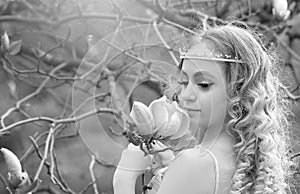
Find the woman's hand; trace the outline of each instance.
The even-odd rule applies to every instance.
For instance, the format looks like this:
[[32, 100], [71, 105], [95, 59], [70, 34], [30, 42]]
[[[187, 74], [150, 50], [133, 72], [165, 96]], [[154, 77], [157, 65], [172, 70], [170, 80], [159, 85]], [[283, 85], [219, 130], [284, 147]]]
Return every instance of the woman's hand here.
[[138, 176], [145, 172], [147, 168], [151, 166], [153, 174], [163, 174], [169, 164], [176, 157], [171, 149], [167, 149], [168, 147], [159, 141], [154, 140], [151, 144], [151, 149], [147, 150], [145, 145], [143, 148], [148, 154], [147, 155], [141, 150], [139, 146], [136, 146], [131, 143], [128, 146], [122, 153], [121, 158], [114, 174], [113, 181], [114, 192], [117, 194], [120, 193], [134, 193], [135, 189], [135, 183]]
[[126, 149], [124, 149], [122, 153], [121, 158], [115, 171], [113, 179], [113, 185], [114, 193], [117, 194], [121, 194], [125, 193], [130, 194], [134, 194], [135, 192], [135, 186], [136, 180], [138, 177], [140, 175], [151, 165], [152, 161], [152, 155], [145, 155], [145, 153], [141, 150], [139, 146], [135, 146], [131, 142]]
[[175, 158], [175, 156], [172, 150], [162, 143], [160, 141], [154, 140], [151, 144], [152, 149], [151, 152], [153, 153], [152, 170], [155, 175], [156, 173], [156, 171], [169, 166], [169, 165]]
[[140, 175], [151, 165], [152, 161], [152, 156], [150, 155], [145, 155], [145, 154], [139, 147], [134, 145], [131, 142], [126, 149], [122, 152], [121, 158], [115, 171], [113, 179], [113, 183], [114, 193], [117, 194], [125, 193], [130, 194], [134, 194], [135, 192], [135, 186], [136, 180], [138, 177]]
[[122, 174], [127, 174], [133, 178], [137, 178], [140, 175], [151, 165], [152, 161], [152, 156], [150, 155], [145, 155], [145, 153], [141, 150], [139, 146], [135, 146], [134, 144], [130, 143], [127, 148], [123, 151], [119, 162], [116, 171], [122, 172]]

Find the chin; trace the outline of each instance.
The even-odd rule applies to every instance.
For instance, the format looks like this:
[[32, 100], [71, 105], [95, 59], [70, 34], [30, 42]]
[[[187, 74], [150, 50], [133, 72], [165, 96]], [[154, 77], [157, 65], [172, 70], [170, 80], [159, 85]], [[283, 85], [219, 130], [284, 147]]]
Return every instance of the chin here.
[[191, 126], [201, 127], [202, 128], [206, 128], [208, 126], [204, 120], [203, 119], [199, 119], [199, 117], [190, 117], [190, 122]]

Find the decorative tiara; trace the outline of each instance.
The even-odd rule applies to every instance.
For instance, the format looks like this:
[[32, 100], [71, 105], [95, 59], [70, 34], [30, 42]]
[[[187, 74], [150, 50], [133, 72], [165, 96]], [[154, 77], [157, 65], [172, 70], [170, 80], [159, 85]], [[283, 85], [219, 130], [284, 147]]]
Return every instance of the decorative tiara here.
[[209, 53], [212, 57], [207, 57], [209, 56], [207, 53], [203, 52], [193, 52], [189, 51], [185, 48], [180, 48], [179, 51], [180, 55], [180, 59], [196, 59], [212, 61], [232, 62], [239, 63], [245, 63], [244, 61], [235, 56], [236, 57], [230, 56], [232, 55], [224, 54], [226, 55], [219, 53], [215, 52], [214, 49]]

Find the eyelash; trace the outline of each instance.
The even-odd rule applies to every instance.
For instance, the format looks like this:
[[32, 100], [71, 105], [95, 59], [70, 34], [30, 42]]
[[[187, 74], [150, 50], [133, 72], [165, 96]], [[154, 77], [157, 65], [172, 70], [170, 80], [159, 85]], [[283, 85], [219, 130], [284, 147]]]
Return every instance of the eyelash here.
[[198, 84], [197, 85], [205, 89], [209, 89], [211, 85], [212, 87], [213, 83], [200, 83]]
[[[204, 89], [208, 89], [214, 84], [212, 83], [203, 83], [205, 82], [197, 84], [198, 86]], [[187, 81], [179, 81], [178, 84], [182, 85], [187, 86], [189, 82]]]

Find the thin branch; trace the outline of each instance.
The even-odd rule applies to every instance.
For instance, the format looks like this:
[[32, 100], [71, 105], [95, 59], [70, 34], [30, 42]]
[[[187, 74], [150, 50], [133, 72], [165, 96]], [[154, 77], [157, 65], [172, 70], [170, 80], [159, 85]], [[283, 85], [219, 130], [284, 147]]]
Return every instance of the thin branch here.
[[59, 169], [58, 163], [57, 162], [57, 158], [55, 152], [56, 151], [53, 151], [53, 155], [54, 161], [56, 168], [57, 175], [59, 180], [60, 180], [61, 183], [69, 193], [73, 194], [76, 192], [72, 191], [72, 190], [66, 182], [63, 177]]
[[64, 106], [68, 109], [70, 110], [68, 111], [72, 111], [72, 107], [60, 98], [58, 97], [56, 92], [53, 91], [53, 89], [47, 88], [46, 90], [53, 98], [58, 104], [59, 102], [59, 105]]
[[[37, 95], [38, 95], [48, 82], [50, 79], [51, 78], [47, 77], [36, 90], [32, 93], [31, 93], [23, 98], [16, 102], [15, 106], [9, 109], [2, 115], [0, 119], [1, 119], [1, 124], [4, 129], [5, 127], [4, 119], [10, 115], [13, 112], [19, 109], [22, 103], [23, 103]], [[67, 64], [65, 63], [62, 64], [54, 68], [50, 73], [50, 75], [52, 75], [57, 71], [62, 68]], [[0, 131], [1, 133], [1, 129]]]
[[156, 33], [159, 38], [163, 44], [167, 49], [169, 53], [175, 64], [176, 66], [179, 63], [177, 59], [172, 51], [172, 49], [167, 43], [164, 39], [157, 26], [157, 22], [156, 19], [153, 23], [153, 26]]
[[27, 18], [19, 16], [5, 15], [1, 15], [0, 18], [0, 23], [5, 22], [16, 22], [20, 23], [24, 25], [29, 24], [36, 25], [36, 24], [48, 26], [48, 25], [53, 27], [54, 23], [50, 21], [45, 19], [35, 18]]
[[[73, 194], [77, 194], [71, 190], [70, 189], [65, 187], [64, 184], [60, 182], [56, 176], [53, 176], [54, 179], [56, 183], [60, 188], [63, 191], [67, 193]], [[42, 160], [43, 160], [43, 157], [39, 150], [39, 148], [35, 140], [30, 136], [29, 137], [32, 142], [32, 146], [33, 145], [39, 158]], [[50, 169], [50, 165], [46, 160], [44, 164], [48, 169], [48, 172], [50, 172], [49, 167]]]
[[34, 176], [33, 181], [39, 180], [38, 179], [40, 174], [42, 170], [42, 166], [43, 167], [46, 160], [48, 156], [49, 148], [52, 135], [53, 137], [54, 131], [54, 127], [56, 126], [52, 125], [51, 125], [46, 141], [44, 151], [44, 155], [43, 153], [42, 159], [37, 170], [35, 175]]
[[[88, 76], [102, 65], [105, 61], [109, 55], [110, 51], [111, 51], [111, 47], [108, 47], [106, 50], [104, 55], [101, 61], [87, 72], [84, 75], [80, 76], [80, 79], [84, 79], [88, 77]], [[120, 20], [116, 28], [113, 33], [112, 37], [110, 41], [113, 42], [114, 42], [116, 38], [119, 31], [120, 31], [121, 25], [123, 20]]]
[[[119, 15], [109, 14], [101, 13], [103, 14], [88, 14], [76, 15], [63, 18], [58, 21], [53, 23], [53, 25], [58, 27], [64, 24], [74, 20], [94, 19], [102, 19], [117, 20], [119, 19]], [[151, 20], [139, 17], [127, 16], [123, 16], [122, 19], [126, 21], [135, 22], [143, 24], [147, 24], [151, 23]]]
[[46, 131], [42, 133], [37, 136], [37, 135], [32, 136], [34, 137], [29, 136], [30, 141], [31, 139], [32, 144], [27, 150], [21, 158], [20, 156], [20, 162], [23, 163], [26, 161], [26, 160], [30, 155], [35, 148], [35, 147], [37, 148], [39, 147], [36, 143], [39, 139], [46, 135], [47, 135], [48, 132]]
[[13, 128], [24, 124], [33, 122], [38, 121], [46, 121], [52, 123], [58, 124], [63, 123], [69, 123], [79, 121], [96, 114], [105, 113], [113, 114], [115, 115], [119, 115], [120, 113], [120, 112], [113, 109], [107, 108], [98, 108], [82, 114], [76, 117], [71, 118], [55, 119], [47, 117], [39, 117], [22, 120], [2, 128], [1, 130], [0, 128], [0, 136], [7, 132], [9, 130]]
[[56, 122], [55, 121], [55, 119], [47, 117], [37, 117], [33, 118], [27, 119], [20, 121], [19, 121], [7, 126], [0, 129], [0, 136], [5, 133], [9, 130], [18, 126], [33, 122], [40, 121], [44, 121], [52, 123]]
[[110, 92], [106, 92], [104, 93], [100, 93], [85, 99], [84, 102], [77, 107], [75, 107], [77, 108], [73, 111], [71, 116], [72, 116], [76, 115], [78, 111], [80, 111], [82, 107], [90, 101], [95, 99], [98, 98], [105, 98], [105, 97], [110, 95]]
[[0, 179], [4, 186], [8, 188], [9, 186], [5, 178], [1, 172], [0, 173]]
[[56, 184], [56, 182], [54, 178], [54, 170], [56, 165], [55, 161], [54, 150], [54, 146], [55, 138], [54, 133], [52, 136], [51, 134], [49, 146], [50, 147], [49, 151], [50, 157], [50, 178], [53, 183]]
[[89, 167], [90, 174], [93, 184], [94, 193], [96, 194], [100, 194], [99, 193], [96, 182], [95, 176], [93, 170], [93, 169], [95, 162], [95, 156], [93, 155], [91, 155], [91, 161]]
[[295, 158], [300, 156], [300, 152], [294, 154], [290, 157], [291, 159], [292, 160]]
[[95, 109], [80, 115], [76, 117], [71, 118], [59, 119], [55, 121], [56, 124], [63, 123], [75, 122], [81, 120], [82, 120], [90, 116], [95, 115], [101, 113], [107, 113], [117, 115], [121, 114], [120, 113], [120, 112], [116, 110], [108, 108], [99, 108]]

